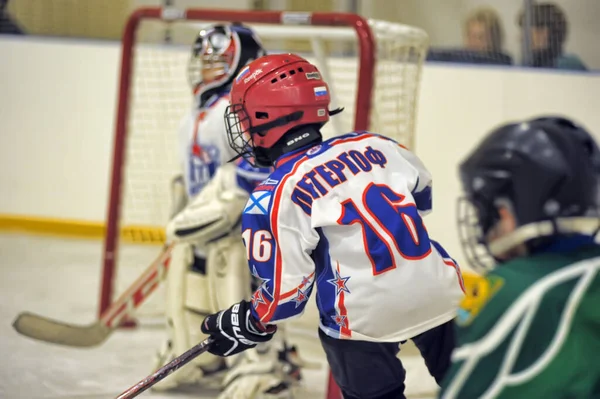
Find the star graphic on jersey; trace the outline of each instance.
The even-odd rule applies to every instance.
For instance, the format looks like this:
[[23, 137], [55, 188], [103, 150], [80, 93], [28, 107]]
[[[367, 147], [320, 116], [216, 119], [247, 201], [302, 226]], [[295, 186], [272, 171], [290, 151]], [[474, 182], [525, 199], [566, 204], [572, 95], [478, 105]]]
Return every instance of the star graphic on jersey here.
[[293, 299], [295, 302], [295, 308], [299, 307], [303, 302], [307, 301], [308, 297], [307, 293], [306, 293], [302, 291], [298, 288], [297, 291], [297, 296], [294, 298]]
[[301, 284], [302, 287], [309, 286], [310, 284], [310, 278], [308, 277], [303, 277]]
[[331, 316], [334, 321], [337, 325], [341, 327], [345, 327], [347, 323], [346, 321], [346, 317], [345, 315], [341, 315], [337, 314], [333, 316]]
[[255, 291], [252, 297], [252, 301], [254, 308], [256, 308], [261, 304], [266, 304], [266, 303], [262, 294], [261, 290], [260, 289], [256, 291]]
[[266, 284], [272, 280], [261, 277], [258, 273], [256, 269], [256, 266], [253, 265], [252, 275], [257, 279], [260, 280], [260, 284], [258, 289], [260, 290], [265, 289], [268, 293], [268, 290]]
[[335, 278], [327, 280], [327, 282], [328, 282], [336, 287], [336, 295], [338, 295], [343, 291], [348, 293], [349, 295], [350, 291], [346, 285], [347, 282], [350, 278], [350, 276], [346, 277], [341, 277], [339, 273], [336, 269], [335, 274]]

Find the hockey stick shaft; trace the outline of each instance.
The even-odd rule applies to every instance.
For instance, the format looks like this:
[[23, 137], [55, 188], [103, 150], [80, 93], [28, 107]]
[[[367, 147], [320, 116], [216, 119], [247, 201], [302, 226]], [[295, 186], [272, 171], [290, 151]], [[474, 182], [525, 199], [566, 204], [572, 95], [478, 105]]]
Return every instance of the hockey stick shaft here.
[[100, 319], [101, 323], [113, 329], [118, 327], [123, 318], [127, 316], [131, 316], [134, 310], [140, 307], [143, 303], [165, 278], [169, 265], [171, 252], [173, 248], [174, 244], [165, 247], [160, 255], [128, 289], [121, 294], [118, 298], [102, 315]]
[[165, 276], [169, 266], [170, 256], [173, 244], [165, 247], [159, 256], [135, 282], [105, 311], [99, 320], [89, 325], [75, 325], [51, 319], [27, 312], [21, 313], [13, 323], [15, 330], [21, 334], [37, 340], [69, 346], [78, 347], [90, 347], [98, 345], [108, 338], [112, 332], [126, 316], [132, 315], [133, 311], [141, 305], [158, 286]]
[[131, 399], [136, 397], [169, 375], [195, 358], [208, 350], [213, 341], [210, 337], [193, 347], [158, 370], [140, 381], [119, 395], [116, 399]]

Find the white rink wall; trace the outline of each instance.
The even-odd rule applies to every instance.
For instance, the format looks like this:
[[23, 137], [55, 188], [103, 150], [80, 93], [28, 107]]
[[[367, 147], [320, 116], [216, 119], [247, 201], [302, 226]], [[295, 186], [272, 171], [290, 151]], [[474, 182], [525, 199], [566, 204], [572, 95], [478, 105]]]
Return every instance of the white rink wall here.
[[[117, 93], [120, 48], [118, 43], [91, 41], [1, 37], [0, 90], [0, 214], [35, 216], [92, 221], [102, 221], [105, 215]], [[426, 64], [424, 72], [418, 112], [416, 151], [434, 174], [434, 213], [425, 220], [432, 235], [443, 243], [456, 258], [461, 259], [455, 227], [456, 198], [460, 195], [456, 170], [459, 162], [491, 127], [509, 120], [550, 113], [560, 113], [574, 118], [592, 130], [600, 141], [600, 74], [587, 74], [442, 64]]]
[[2, 58], [0, 65], [0, 182], [3, 194], [0, 198], [0, 213], [29, 215], [97, 221], [104, 219], [116, 102], [119, 62], [119, 45], [111, 42], [21, 38], [0, 37], [0, 51]]

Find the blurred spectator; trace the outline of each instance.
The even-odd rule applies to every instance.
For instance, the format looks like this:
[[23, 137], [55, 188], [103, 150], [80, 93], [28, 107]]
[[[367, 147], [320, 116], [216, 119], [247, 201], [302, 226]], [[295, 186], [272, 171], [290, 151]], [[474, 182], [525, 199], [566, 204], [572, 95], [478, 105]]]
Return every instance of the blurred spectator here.
[[[567, 34], [568, 26], [564, 12], [557, 5], [550, 3], [541, 3], [539, 4], [534, 4], [531, 10], [531, 28], [530, 33], [531, 65], [534, 67], [543, 67], [574, 70], [587, 70], [586, 66], [576, 55], [564, 54], [563, 49]], [[518, 18], [518, 23], [523, 32], [525, 22], [525, 17], [524, 12], [521, 12]]]
[[8, 13], [7, 8], [8, 4], [8, 0], [0, 0], [0, 34], [23, 34], [22, 29], [13, 21]]
[[473, 11], [464, 22], [465, 48], [456, 49], [448, 48], [430, 48], [427, 57], [427, 61], [450, 62], [458, 63], [479, 64], [512, 65], [512, 58], [502, 51], [504, 34], [501, 22], [497, 13], [492, 8], [480, 8]]
[[464, 25], [465, 37], [465, 46], [467, 50], [485, 52], [502, 52], [504, 34], [502, 25], [498, 15], [492, 8], [479, 8], [470, 13], [466, 20]]

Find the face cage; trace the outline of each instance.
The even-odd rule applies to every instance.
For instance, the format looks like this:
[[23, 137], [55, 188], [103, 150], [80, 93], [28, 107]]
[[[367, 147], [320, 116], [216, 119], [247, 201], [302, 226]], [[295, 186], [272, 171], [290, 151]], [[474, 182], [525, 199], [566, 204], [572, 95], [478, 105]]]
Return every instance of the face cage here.
[[192, 54], [188, 63], [187, 74], [188, 79], [188, 83], [193, 92], [199, 86], [202, 82], [202, 61], [198, 55]]
[[188, 82], [192, 90], [196, 90], [197, 87], [203, 83], [202, 73], [203, 69], [223, 68], [223, 74], [228, 74], [231, 67], [224, 54], [230, 46], [232, 41], [232, 31], [227, 27], [225, 27], [225, 32], [211, 33], [203, 38], [200, 47], [195, 43], [188, 65]]
[[488, 249], [476, 206], [465, 195], [457, 200], [457, 225], [460, 243], [464, 254], [469, 265], [479, 273], [486, 273], [494, 269], [496, 265], [496, 261]]
[[[203, 70], [208, 69], [213, 69], [222, 68], [222, 73], [218, 76], [224, 76], [229, 73], [231, 66], [227, 61], [225, 57], [221, 55], [198, 55], [192, 54], [192, 55], [188, 63], [188, 83], [194, 92], [197, 88], [197, 87], [204, 83], [203, 74]], [[217, 80], [220, 78], [218, 77], [213, 80]]]
[[238, 157], [242, 157], [254, 167], [260, 166], [256, 163], [255, 150], [250, 132], [251, 126], [250, 118], [244, 108], [242, 104], [231, 104], [226, 109], [224, 115], [228, 141], [229, 145], [237, 155]]

